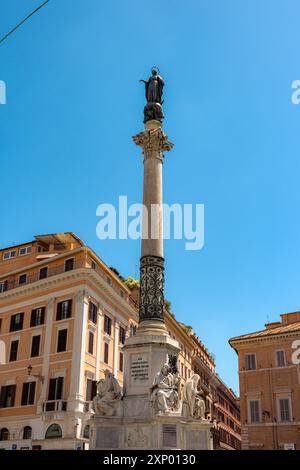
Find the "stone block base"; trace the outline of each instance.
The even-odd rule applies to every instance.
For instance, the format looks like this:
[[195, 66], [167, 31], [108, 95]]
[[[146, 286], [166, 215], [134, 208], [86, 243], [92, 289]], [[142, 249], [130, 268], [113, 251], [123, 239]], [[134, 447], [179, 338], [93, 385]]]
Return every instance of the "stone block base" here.
[[93, 417], [90, 421], [91, 430], [90, 445], [90, 449], [98, 450], [102, 449], [111, 450], [115, 449], [158, 450], [178, 449], [187, 450], [213, 450], [213, 445], [211, 431], [211, 423], [206, 421], [192, 420], [185, 420], [177, 416], [156, 416], [149, 420], [126, 419], [118, 417]]

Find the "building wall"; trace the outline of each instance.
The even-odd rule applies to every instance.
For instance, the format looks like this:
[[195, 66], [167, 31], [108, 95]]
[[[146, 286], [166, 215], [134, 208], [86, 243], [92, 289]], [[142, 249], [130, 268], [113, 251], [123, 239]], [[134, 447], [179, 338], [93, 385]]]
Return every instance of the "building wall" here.
[[[300, 450], [300, 366], [292, 363], [292, 354], [294, 350], [292, 346], [293, 341], [299, 337], [299, 333], [275, 334], [267, 338], [254, 337], [251, 339], [238, 341], [234, 339], [230, 341], [238, 354], [242, 435], [242, 449], [282, 449], [291, 443], [296, 449]], [[290, 418], [286, 421], [282, 420], [279, 404], [280, 399], [288, 399]], [[279, 367], [276, 355], [276, 351], [284, 351], [285, 365]], [[250, 354], [255, 356], [255, 370], [248, 370], [249, 364], [246, 356]], [[250, 406], [253, 401], [258, 403], [257, 408], [257, 414], [251, 414]], [[274, 327], [279, 327], [277, 322]]]

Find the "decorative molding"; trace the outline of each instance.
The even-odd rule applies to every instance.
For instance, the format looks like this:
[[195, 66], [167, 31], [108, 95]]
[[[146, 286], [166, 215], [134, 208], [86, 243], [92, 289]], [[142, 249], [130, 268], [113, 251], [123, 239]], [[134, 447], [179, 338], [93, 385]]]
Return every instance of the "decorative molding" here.
[[164, 260], [162, 257], [154, 256], [143, 256], [140, 261], [140, 301], [139, 318], [140, 322], [147, 320], [159, 320], [164, 321]]

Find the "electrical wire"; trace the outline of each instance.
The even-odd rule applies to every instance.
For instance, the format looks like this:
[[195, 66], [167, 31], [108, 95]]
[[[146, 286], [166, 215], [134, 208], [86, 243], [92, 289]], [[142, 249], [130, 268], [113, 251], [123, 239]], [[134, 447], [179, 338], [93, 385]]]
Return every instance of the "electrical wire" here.
[[10, 31], [3, 37], [0, 40], [0, 44], [2, 43], [14, 32], [23, 24], [32, 16], [39, 10], [47, 4], [50, 0], [46, 0], [45, 2], [38, 7], [33, 11], [25, 18]]

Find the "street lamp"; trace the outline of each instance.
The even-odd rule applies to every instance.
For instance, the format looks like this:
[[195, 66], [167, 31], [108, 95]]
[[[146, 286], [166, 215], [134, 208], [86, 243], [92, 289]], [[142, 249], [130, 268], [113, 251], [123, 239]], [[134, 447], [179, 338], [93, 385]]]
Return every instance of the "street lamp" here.
[[41, 381], [42, 385], [44, 382], [44, 376], [37, 374], [32, 374], [32, 367], [30, 364], [27, 368], [28, 372], [28, 376], [31, 376], [36, 378], [40, 381]]

